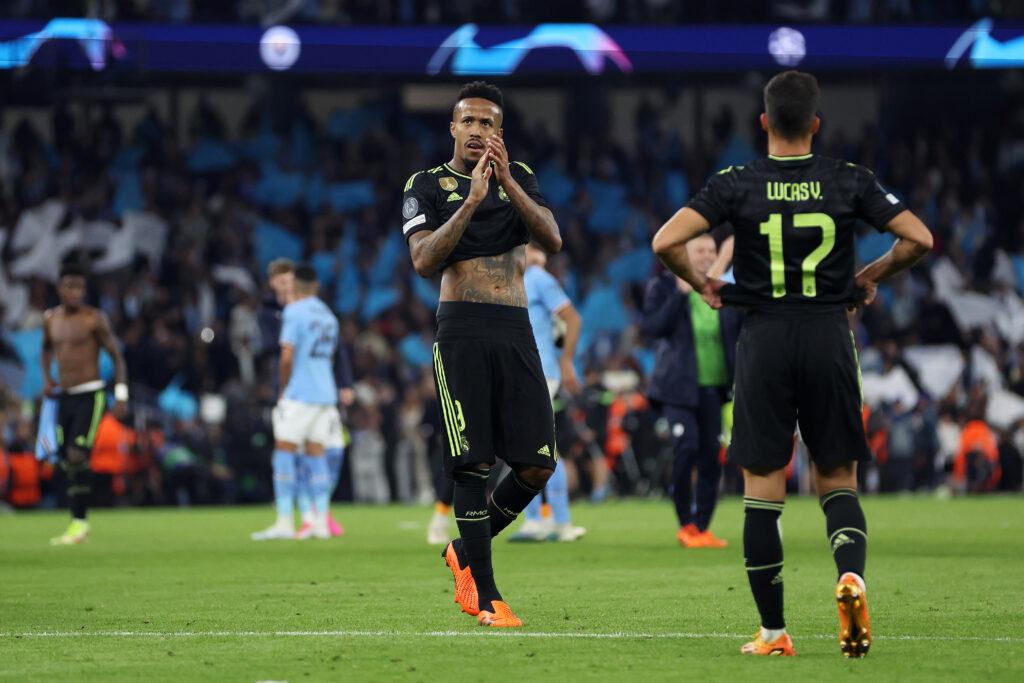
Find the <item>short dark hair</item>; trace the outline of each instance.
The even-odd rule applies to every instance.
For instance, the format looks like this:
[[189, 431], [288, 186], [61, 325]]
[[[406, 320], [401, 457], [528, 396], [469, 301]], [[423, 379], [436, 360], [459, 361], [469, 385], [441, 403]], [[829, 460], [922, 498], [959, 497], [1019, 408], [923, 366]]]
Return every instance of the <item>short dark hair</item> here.
[[69, 263], [62, 266], [59, 275], [59, 279], [63, 279], [65, 277], [80, 277], [84, 279], [86, 278], [86, 272], [81, 266], [75, 263]]
[[820, 103], [820, 89], [814, 76], [807, 73], [790, 70], [777, 75], [770, 80], [764, 90], [764, 99], [769, 128], [782, 137], [788, 140], [794, 140], [805, 136], [809, 133]]
[[474, 81], [464, 84], [458, 94], [456, 100], [456, 105], [462, 100], [470, 98], [479, 98], [487, 100], [497, 105], [502, 112], [504, 108], [503, 96], [501, 91], [498, 87], [483, 81]]
[[318, 277], [317, 272], [313, 266], [307, 263], [301, 263], [295, 267], [295, 278], [297, 282], [311, 284], [318, 282]]

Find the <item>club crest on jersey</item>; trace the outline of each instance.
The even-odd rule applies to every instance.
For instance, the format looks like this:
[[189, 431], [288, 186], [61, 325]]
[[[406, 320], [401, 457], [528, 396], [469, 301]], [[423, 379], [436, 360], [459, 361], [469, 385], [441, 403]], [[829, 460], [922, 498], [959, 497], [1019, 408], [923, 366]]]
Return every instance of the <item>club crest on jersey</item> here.
[[506, 202], [510, 201], [509, 197], [503, 187], [499, 186], [499, 190], [498, 195], [501, 200]]
[[444, 177], [439, 179], [439, 183], [442, 188], [447, 191], [453, 191], [457, 188], [458, 184], [454, 177]]

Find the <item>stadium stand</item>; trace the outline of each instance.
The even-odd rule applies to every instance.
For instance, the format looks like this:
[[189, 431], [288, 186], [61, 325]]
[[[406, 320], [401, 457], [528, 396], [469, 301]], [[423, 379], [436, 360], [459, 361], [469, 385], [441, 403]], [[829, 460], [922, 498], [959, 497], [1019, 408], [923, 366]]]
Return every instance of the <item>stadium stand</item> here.
[[[425, 168], [449, 153], [444, 124], [403, 108], [395, 91], [319, 120], [297, 97], [271, 91], [254, 96], [235, 136], [219, 108], [202, 97], [187, 118], [187, 134], [178, 138], [154, 108], [129, 127], [108, 108], [58, 107], [45, 130], [37, 120], [4, 120], [0, 132], [2, 342], [0, 373], [8, 388], [3, 417], [8, 444], [43, 386], [38, 362], [41, 312], [55, 301], [52, 285], [62, 261], [78, 261], [90, 268], [92, 301], [108, 314], [125, 346], [135, 411], [127, 435], [111, 437], [102, 467], [116, 503], [246, 502], [269, 499], [269, 385], [264, 381], [270, 349], [262, 348], [255, 317], [266, 263], [279, 255], [312, 262], [321, 276], [323, 297], [342, 318], [341, 340], [352, 350], [357, 400], [346, 421], [355, 439], [339, 497], [373, 501], [426, 499], [423, 457], [437, 457], [434, 397], [429, 375], [436, 286], [414, 275], [398, 225], [401, 188], [409, 169]], [[936, 247], [925, 266], [880, 288], [877, 301], [854, 320], [863, 369], [868, 431], [878, 464], [865, 473], [870, 491], [946, 487], [964, 490], [1019, 489], [1024, 432], [1024, 218], [1019, 151], [1024, 131], [1010, 107], [974, 119], [970, 127], [892, 117], [858, 131], [825, 129], [818, 152], [864, 162], [935, 231]], [[665, 112], [644, 103], [635, 111], [634, 139], [627, 145], [593, 125], [559, 140], [542, 127], [506, 131], [518, 157], [529, 160], [560, 221], [565, 249], [551, 264], [584, 317], [580, 366], [588, 371], [588, 392], [559, 412], [559, 436], [565, 455], [607, 463], [619, 494], [645, 493], [666, 485], [667, 435], [641, 400], [654, 357], [635, 325], [644, 283], [656, 268], [648, 243], [657, 226], [717, 169], [752, 158], [764, 146], [760, 134], [723, 107], [712, 120], [713, 139], [691, 147], [673, 133]], [[865, 230], [857, 249], [861, 262], [887, 250], [892, 238]], [[584, 476], [582, 493], [604, 495], [599, 476]], [[42, 505], [57, 504], [53, 488], [44, 478]], [[977, 447], [978, 420], [991, 434]], [[598, 100], [607, 115], [615, 91]]]

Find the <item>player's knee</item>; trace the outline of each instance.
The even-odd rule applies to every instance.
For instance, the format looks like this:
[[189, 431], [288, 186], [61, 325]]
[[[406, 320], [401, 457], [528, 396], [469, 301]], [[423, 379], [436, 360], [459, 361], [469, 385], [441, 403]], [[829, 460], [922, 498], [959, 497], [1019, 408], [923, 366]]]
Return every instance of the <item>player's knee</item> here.
[[482, 464], [473, 466], [456, 469], [452, 476], [454, 482], [461, 485], [476, 486], [476, 485], [485, 486], [489, 475], [490, 466]]
[[837, 488], [857, 488], [857, 465], [855, 461], [822, 467], [816, 465], [817, 492], [822, 495], [830, 490]]
[[528, 485], [534, 488], [540, 489], [544, 488], [554, 471], [554, 469], [537, 466], [526, 466], [516, 472], [520, 478]]

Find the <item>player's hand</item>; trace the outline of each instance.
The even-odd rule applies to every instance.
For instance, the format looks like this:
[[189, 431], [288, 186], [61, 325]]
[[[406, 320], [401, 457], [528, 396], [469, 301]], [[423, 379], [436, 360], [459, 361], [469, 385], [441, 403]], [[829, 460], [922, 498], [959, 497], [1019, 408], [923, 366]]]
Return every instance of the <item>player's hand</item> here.
[[339, 402], [342, 407], [349, 407], [355, 402], [355, 391], [351, 388], [341, 388], [338, 393], [339, 395]]
[[582, 390], [582, 385], [575, 367], [571, 360], [562, 358], [559, 362], [561, 371], [562, 383], [568, 393], [574, 396], [579, 394]]
[[492, 136], [486, 140], [487, 148], [487, 157], [494, 162], [493, 165], [496, 179], [499, 185], [503, 185], [511, 179], [511, 175], [508, 156], [507, 149], [502, 138], [497, 136]]
[[715, 278], [708, 278], [701, 289], [700, 292], [702, 299], [713, 309], [721, 309], [723, 305], [721, 297], [722, 288], [727, 284], [723, 281]]
[[112, 411], [115, 418], [120, 421], [124, 421], [128, 414], [127, 402], [123, 401], [116, 401], [113, 407]]
[[878, 283], [860, 275], [856, 278], [855, 283], [859, 297], [857, 302], [848, 307], [849, 310], [855, 310], [871, 304], [875, 299], [877, 292]]
[[489, 154], [484, 154], [480, 159], [474, 168], [471, 175], [472, 179], [471, 188], [467, 200], [475, 204], [479, 204], [487, 195], [489, 187], [489, 180], [493, 172], [492, 168], [488, 163], [490, 159]]

